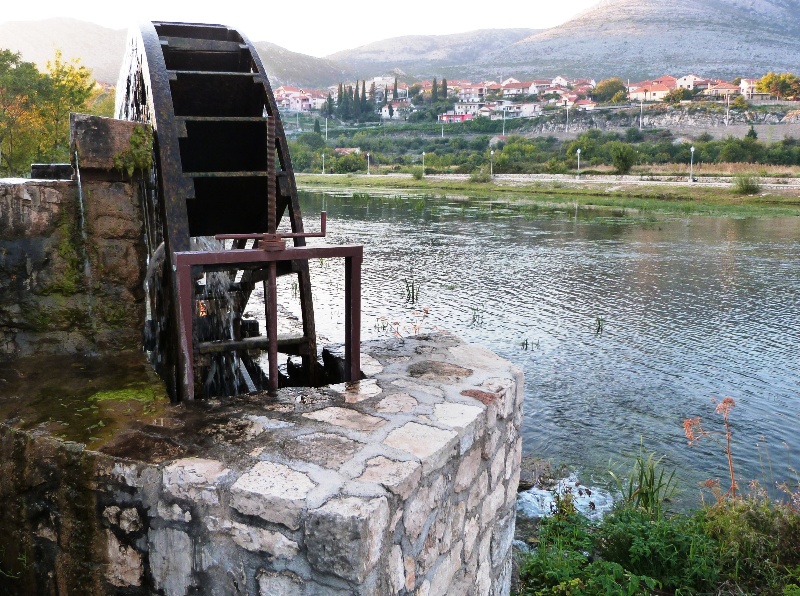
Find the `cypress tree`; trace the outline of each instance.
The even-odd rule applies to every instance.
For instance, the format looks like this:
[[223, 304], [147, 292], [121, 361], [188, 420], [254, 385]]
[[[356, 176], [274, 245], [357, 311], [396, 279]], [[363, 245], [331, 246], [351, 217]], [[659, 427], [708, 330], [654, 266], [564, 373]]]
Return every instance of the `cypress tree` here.
[[373, 81], [370, 88], [369, 95], [369, 100], [373, 106], [376, 102], [376, 86], [374, 81]]
[[434, 103], [438, 100], [438, 88], [437, 79], [434, 77], [432, 84], [431, 95], [431, 102]]
[[394, 100], [398, 99], [398, 84], [397, 77], [395, 77], [394, 82], [393, 94], [393, 98]]
[[443, 99], [447, 99], [447, 82], [446, 78], [443, 78], [441, 84], [441, 94]]
[[369, 110], [368, 108], [367, 93], [366, 94], [365, 80], [362, 80], [361, 101], [361, 110], [362, 114], [367, 114]]
[[319, 118], [315, 118], [314, 126], [313, 131], [318, 134], [321, 134], [321, 130]]
[[338, 88], [336, 103], [338, 109], [339, 108], [341, 107], [343, 102], [343, 96], [344, 92], [343, 85], [340, 81]]
[[359, 87], [357, 81], [356, 81], [353, 98], [353, 113], [354, 117], [358, 117], [361, 113], [361, 102], [359, 94]]

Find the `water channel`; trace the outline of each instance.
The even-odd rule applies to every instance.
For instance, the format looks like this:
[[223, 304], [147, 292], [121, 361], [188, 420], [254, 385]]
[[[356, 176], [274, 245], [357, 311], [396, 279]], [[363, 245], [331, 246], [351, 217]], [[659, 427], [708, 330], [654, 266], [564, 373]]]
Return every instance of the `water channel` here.
[[[689, 447], [683, 431], [684, 418], [700, 416], [708, 429], [721, 430], [721, 416], [714, 413], [715, 401], [732, 396], [733, 451], [739, 477], [769, 484], [794, 478], [800, 459], [800, 217], [725, 217], [634, 214], [569, 207], [531, 210], [505, 203], [437, 197], [300, 193], [308, 228], [320, 210], [328, 210], [329, 243], [363, 243], [365, 247], [363, 278], [363, 337], [367, 338], [447, 329], [471, 342], [481, 343], [525, 370], [524, 452], [570, 466], [585, 484], [606, 485], [610, 465], [626, 470], [641, 446], [664, 457], [665, 466], [675, 469], [686, 503], [696, 503], [703, 479], [726, 478], [727, 464], [722, 448], [708, 439]], [[343, 278], [340, 263], [312, 262], [317, 331], [333, 339], [342, 337]]]

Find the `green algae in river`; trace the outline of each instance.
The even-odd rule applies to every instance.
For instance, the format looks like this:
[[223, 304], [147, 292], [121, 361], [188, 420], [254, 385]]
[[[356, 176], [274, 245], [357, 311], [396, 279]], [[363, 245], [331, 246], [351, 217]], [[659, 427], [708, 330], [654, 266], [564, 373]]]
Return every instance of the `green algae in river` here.
[[163, 416], [170, 402], [163, 385], [141, 353], [127, 353], [103, 358], [69, 357], [35, 357], [4, 364], [0, 377], [0, 422], [24, 430], [35, 430], [67, 440], [85, 444], [90, 449], [99, 449], [121, 431], [132, 426], [150, 423]]

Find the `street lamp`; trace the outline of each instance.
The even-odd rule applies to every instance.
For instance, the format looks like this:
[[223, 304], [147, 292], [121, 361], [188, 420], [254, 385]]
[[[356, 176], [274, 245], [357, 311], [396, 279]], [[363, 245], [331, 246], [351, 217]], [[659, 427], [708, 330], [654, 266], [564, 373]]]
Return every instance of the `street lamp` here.
[[324, 176], [325, 172], [325, 154], [323, 151], [322, 156], [322, 173]]
[[370, 175], [370, 154], [368, 153], [366, 154], [367, 160], [367, 174]]
[[494, 150], [491, 150], [490, 153], [490, 177], [493, 178], [493, 162]]
[[690, 174], [689, 181], [692, 182], [694, 181], [693, 172], [693, 158], [695, 150], [695, 146], [691, 146], [690, 151]]
[[581, 150], [579, 147], [576, 151], [577, 157], [577, 178], [580, 178], [580, 158]]
[[424, 177], [425, 173], [425, 153], [423, 150], [422, 155], [422, 174]]

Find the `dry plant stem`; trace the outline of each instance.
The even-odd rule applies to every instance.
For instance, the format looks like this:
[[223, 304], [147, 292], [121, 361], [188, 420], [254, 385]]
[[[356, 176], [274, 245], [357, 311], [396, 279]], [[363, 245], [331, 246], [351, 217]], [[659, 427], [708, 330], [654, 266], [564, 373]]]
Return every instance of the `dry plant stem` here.
[[708, 431], [703, 428], [699, 417], [693, 418], [688, 418], [684, 420], [684, 430], [690, 446], [704, 436], [707, 436], [723, 447], [728, 461], [731, 484], [729, 489], [725, 495], [717, 496], [718, 502], [729, 496], [736, 500], [736, 490], [737, 488], [733, 464], [731, 444], [732, 433], [729, 420], [729, 412], [736, 405], [734, 400], [730, 397], [726, 397], [716, 405], [715, 412], [722, 415], [725, 427], [725, 435], [726, 443], [724, 446], [715, 435], [719, 434], [712, 431]]

